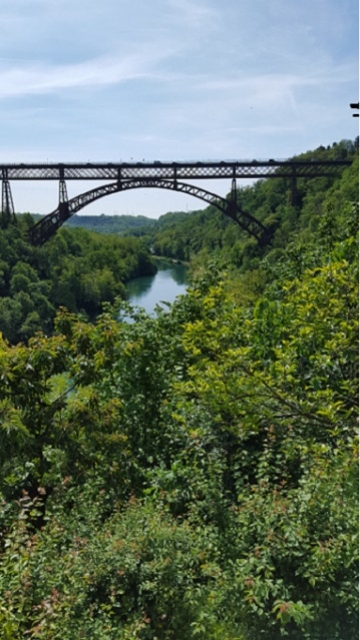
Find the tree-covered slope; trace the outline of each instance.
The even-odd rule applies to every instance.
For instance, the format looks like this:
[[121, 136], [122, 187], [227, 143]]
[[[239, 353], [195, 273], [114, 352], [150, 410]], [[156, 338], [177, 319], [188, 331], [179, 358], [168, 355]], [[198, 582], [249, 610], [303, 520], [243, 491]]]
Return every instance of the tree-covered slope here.
[[256, 240], [250, 236], [235, 223], [211, 206], [206, 209], [186, 214], [167, 214], [161, 217], [152, 230], [147, 230], [148, 240], [156, 254], [183, 260], [191, 260], [201, 252], [201, 261], [208, 254], [217, 255], [227, 264], [231, 264], [243, 271], [257, 268], [260, 259], [267, 255], [272, 262], [279, 258], [294, 235], [304, 239], [315, 231], [319, 223], [327, 193], [341, 182], [344, 195], [352, 200], [357, 200], [356, 181], [353, 177], [358, 173], [357, 154], [358, 142], [343, 141], [328, 148], [323, 147], [294, 158], [301, 160], [330, 160], [343, 159], [354, 160], [354, 166], [350, 169], [339, 170], [338, 175], [331, 178], [297, 179], [297, 206], [291, 206], [291, 180], [280, 178], [260, 180], [253, 185], [238, 189], [237, 200], [240, 208], [254, 216], [272, 232], [271, 242], [265, 247], [260, 249]]
[[131, 278], [154, 273], [156, 268], [147, 249], [141, 241], [134, 238], [122, 239], [115, 236], [106, 236], [80, 229], [62, 229], [43, 248], [35, 248], [30, 245], [27, 238], [28, 230], [33, 223], [31, 216], [17, 216], [17, 222], [0, 231], [0, 330], [5, 338], [13, 342], [28, 339], [37, 329], [49, 333], [52, 329], [56, 309], [63, 306], [74, 312], [79, 312], [91, 316], [100, 312], [102, 303], [113, 302], [118, 295], [125, 296], [124, 283]]
[[135, 216], [129, 215], [89, 215], [83, 214], [79, 215], [75, 214], [65, 223], [65, 227], [80, 227], [101, 233], [122, 235], [127, 232], [133, 232], [140, 228], [144, 230], [148, 227], [152, 226], [154, 222], [152, 219], [139, 215]]
[[299, 225], [277, 259], [259, 255], [257, 270], [269, 276], [254, 299], [243, 297], [235, 280], [215, 264], [201, 271], [186, 295], [178, 299], [167, 313], [160, 309], [155, 319], [133, 310], [134, 324], [117, 322], [110, 308], [91, 325], [62, 310], [56, 321], [56, 333], [48, 338], [37, 335], [25, 346], [0, 343], [0, 440], [0, 640], [27, 638], [62, 640], [87, 637], [97, 640], [247, 640], [288, 638], [292, 640], [353, 640], [357, 639], [358, 473], [358, 253], [357, 242], [358, 208], [354, 202], [358, 179], [351, 169], [318, 200], [322, 215], [314, 214], [314, 227]]

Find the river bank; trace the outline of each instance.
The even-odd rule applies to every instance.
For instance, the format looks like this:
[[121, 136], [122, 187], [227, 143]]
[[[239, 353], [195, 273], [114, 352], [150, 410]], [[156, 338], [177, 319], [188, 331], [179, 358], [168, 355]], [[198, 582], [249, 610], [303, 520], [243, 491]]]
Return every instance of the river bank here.
[[152, 259], [153, 258], [155, 262], [161, 261], [162, 262], [166, 262], [170, 264], [180, 265], [189, 268], [190, 264], [190, 262], [163, 256], [152, 255]]

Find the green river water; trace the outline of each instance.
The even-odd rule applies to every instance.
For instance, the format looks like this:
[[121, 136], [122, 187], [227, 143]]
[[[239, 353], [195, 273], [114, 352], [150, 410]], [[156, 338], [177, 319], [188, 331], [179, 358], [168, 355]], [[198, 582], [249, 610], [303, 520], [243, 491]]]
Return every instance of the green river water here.
[[187, 277], [187, 267], [183, 265], [179, 265], [164, 261], [157, 261], [158, 271], [154, 276], [150, 276], [137, 278], [129, 282], [126, 287], [128, 295], [128, 301], [135, 306], [143, 307], [148, 313], [152, 313], [156, 305], [162, 302], [167, 302], [172, 303], [178, 295], [185, 293], [188, 282]]

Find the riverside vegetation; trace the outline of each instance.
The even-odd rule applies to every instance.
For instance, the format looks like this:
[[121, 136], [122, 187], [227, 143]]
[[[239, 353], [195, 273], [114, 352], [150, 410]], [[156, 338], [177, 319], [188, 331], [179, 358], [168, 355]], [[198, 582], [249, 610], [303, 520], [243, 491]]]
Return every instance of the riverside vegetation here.
[[154, 274], [157, 269], [147, 249], [141, 240], [134, 238], [122, 239], [115, 236], [100, 235], [84, 229], [63, 229], [48, 243], [41, 249], [32, 247], [27, 241], [28, 230], [34, 224], [30, 215], [18, 216], [16, 223], [0, 231], [0, 330], [5, 338], [12, 342], [29, 339], [38, 329], [48, 333], [52, 331], [56, 309], [62, 306], [73, 312], [93, 317], [100, 312], [102, 303], [107, 302], [114, 302], [117, 296], [125, 297], [125, 283], [132, 278]]
[[[0, 232], [3, 275], [0, 319], [4, 336], [0, 344], [0, 488], [0, 640], [36, 639], [49, 640], [131, 640], [243, 640], [288, 638], [292, 640], [356, 640], [358, 631], [357, 612], [358, 353], [357, 228], [358, 165], [355, 145], [344, 142], [320, 153], [345, 153], [355, 161], [334, 180], [317, 179], [300, 185], [299, 207], [289, 207], [289, 185], [264, 181], [238, 192], [253, 213], [274, 226], [272, 246], [263, 249], [212, 210], [184, 218], [183, 255], [189, 247], [188, 224], [202, 241], [192, 251], [194, 278], [187, 294], [153, 318], [119, 300], [115, 311], [132, 315], [134, 323], [119, 323], [109, 302], [94, 323], [87, 322], [71, 312], [86, 308], [85, 286], [76, 294], [84, 273], [94, 288], [102, 278], [111, 282], [109, 296], [98, 293], [90, 312], [122, 290], [120, 282], [129, 264], [140, 251], [141, 263], [152, 264], [142, 242], [170, 243], [169, 225], [139, 239], [97, 239], [87, 231], [64, 229], [42, 249], [30, 249], [21, 231], [27, 220]], [[116, 264], [119, 251], [124, 271], [110, 271], [105, 242]], [[14, 326], [5, 314], [14, 310], [20, 304], [22, 316]], [[53, 323], [54, 308], [61, 304]]]

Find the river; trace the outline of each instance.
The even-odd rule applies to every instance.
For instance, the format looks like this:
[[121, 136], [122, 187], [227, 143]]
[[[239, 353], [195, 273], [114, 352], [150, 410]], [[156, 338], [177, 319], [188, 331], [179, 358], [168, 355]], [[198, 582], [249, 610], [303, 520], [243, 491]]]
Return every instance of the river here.
[[147, 313], [153, 313], [155, 306], [163, 301], [172, 303], [178, 295], [185, 293], [188, 282], [187, 277], [187, 266], [176, 264], [161, 260], [157, 261], [158, 271], [154, 276], [139, 277], [127, 283], [126, 288], [129, 302], [133, 305], [143, 307]]

